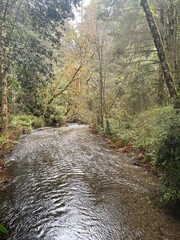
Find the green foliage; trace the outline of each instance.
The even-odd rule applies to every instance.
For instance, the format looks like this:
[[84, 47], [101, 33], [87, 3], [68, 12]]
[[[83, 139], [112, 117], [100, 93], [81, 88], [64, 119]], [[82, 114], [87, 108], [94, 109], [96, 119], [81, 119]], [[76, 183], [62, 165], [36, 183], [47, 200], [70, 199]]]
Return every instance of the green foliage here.
[[172, 188], [172, 186], [170, 187], [166, 186], [166, 182], [164, 185], [163, 183], [163, 195], [162, 200], [161, 198], [163, 204], [172, 205], [172, 206], [180, 200], [180, 190], [176, 189], [177, 188]]
[[27, 10], [28, 11], [31, 18], [33, 28], [40, 33], [43, 37], [47, 38], [52, 42], [56, 43], [59, 42], [59, 39], [62, 34], [61, 31], [62, 28], [60, 26], [64, 24], [65, 19], [72, 17], [73, 17], [73, 13], [72, 11], [73, 5], [77, 5], [79, 1], [77, 0], [71, 0], [73, 1], [65, 0], [44, 0], [46, 1], [38, 0], [32, 0], [31, 2], [27, 2], [26, 4]]
[[9, 124], [10, 132], [15, 134], [17, 137], [21, 135], [29, 132], [34, 128], [42, 127], [44, 126], [44, 122], [42, 118], [40, 118], [30, 115], [14, 115], [10, 116], [10, 122]]
[[164, 107], [153, 108], [136, 115], [132, 118], [126, 114], [121, 114], [112, 118], [108, 119], [108, 127], [110, 134], [108, 134], [107, 129], [106, 122], [104, 125], [104, 132], [114, 141], [119, 142], [123, 146], [127, 145], [129, 142], [133, 142], [133, 149], [139, 149], [144, 150], [146, 157], [151, 159], [152, 166], [156, 168], [159, 173], [162, 185], [162, 189], [163, 195], [162, 200], [164, 203], [168, 203], [173, 204], [180, 200], [180, 114], [171, 106]]
[[160, 171], [162, 173], [161, 180], [163, 184], [163, 190], [164, 194], [163, 199], [164, 202], [173, 203], [177, 202], [175, 201], [180, 201], [180, 114], [176, 114], [178, 115], [174, 116], [167, 130], [166, 136], [163, 137], [161, 141], [158, 148], [157, 157], [154, 163], [155, 165]]
[[3, 144], [6, 139], [2, 136], [0, 136], [0, 146]]
[[104, 120], [104, 126], [103, 130], [101, 127], [101, 133], [103, 133], [109, 137], [113, 142], [118, 142], [122, 147], [127, 145], [131, 140], [131, 133], [132, 117], [129, 115], [124, 111], [120, 112], [119, 113], [119, 114]]
[[52, 105], [48, 107], [47, 112], [44, 117], [45, 117], [45, 121], [46, 125], [51, 126], [60, 126], [65, 122], [65, 118], [63, 116], [64, 112], [64, 108], [56, 105]]
[[155, 14], [155, 10], [154, 5], [151, 4], [149, 5], [151, 13], [154, 15]]
[[[5, 2], [0, 1], [0, 33], [4, 21], [6, 35], [0, 40], [0, 50], [8, 48], [6, 59], [4, 62], [7, 66], [4, 68], [6, 69], [8, 92], [8, 106], [6, 106], [10, 114], [19, 113], [24, 113], [39, 116], [43, 114], [45, 98], [41, 97], [43, 90], [48, 88], [49, 84], [54, 80], [53, 65], [57, 65], [57, 54], [54, 53], [60, 46], [60, 39], [65, 31], [64, 26], [65, 20], [69, 19], [73, 17], [73, 7], [78, 4], [78, 0], [34, 0], [28, 1], [15, 0], [3, 1]], [[23, 131], [29, 131], [31, 127], [31, 124], [28, 120], [19, 122], [20, 133], [23, 125]], [[1, 71], [0, 72], [0, 80], [1, 78]]]
[[174, 203], [180, 200], [180, 114], [170, 106], [167, 107], [164, 107], [151, 109], [143, 112], [138, 116], [134, 120], [132, 127], [133, 131], [131, 133], [135, 147], [140, 148], [145, 150], [147, 156], [150, 156], [152, 160], [152, 164], [159, 172], [161, 176], [161, 180], [163, 192], [163, 202], [168, 203]]
[[149, 109], [151, 110], [144, 111], [136, 117], [134, 119], [132, 126], [133, 131], [132, 134], [133, 140], [137, 148], [143, 148], [151, 157], [156, 158], [157, 153], [159, 144], [166, 135], [172, 121], [176, 114], [173, 108], [174, 107], [169, 106], [167, 107], [155, 108]]
[[3, 234], [8, 234], [8, 230], [3, 226], [0, 224], [0, 232], [5, 233]]

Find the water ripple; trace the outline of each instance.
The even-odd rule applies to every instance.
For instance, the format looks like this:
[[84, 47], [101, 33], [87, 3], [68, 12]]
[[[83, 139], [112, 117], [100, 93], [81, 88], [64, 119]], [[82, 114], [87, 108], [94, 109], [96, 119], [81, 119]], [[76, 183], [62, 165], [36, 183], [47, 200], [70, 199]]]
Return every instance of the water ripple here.
[[34, 131], [30, 134], [22, 137], [19, 144], [13, 153], [7, 160], [7, 169], [6, 173], [9, 179], [9, 183], [5, 189], [0, 191], [0, 222], [6, 225], [10, 230], [9, 240], [106, 240], [152, 240], [169, 239], [180, 240], [179, 227], [179, 223], [173, 219], [167, 218], [165, 214], [156, 209], [152, 203], [151, 198], [151, 194], [155, 190], [156, 184], [151, 176], [144, 173], [142, 169], [138, 169], [131, 165], [128, 159], [118, 153], [107, 147], [106, 143], [99, 137], [91, 134], [86, 126], [71, 125], [71, 126], [58, 129], [47, 128]]

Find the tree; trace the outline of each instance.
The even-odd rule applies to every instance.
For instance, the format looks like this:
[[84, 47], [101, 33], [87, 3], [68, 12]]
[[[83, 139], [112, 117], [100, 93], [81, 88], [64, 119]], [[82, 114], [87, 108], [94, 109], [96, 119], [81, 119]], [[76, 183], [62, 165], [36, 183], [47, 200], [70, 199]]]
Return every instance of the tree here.
[[[106, 25], [108, 33], [113, 38], [111, 49], [110, 51], [112, 56], [110, 71], [115, 76], [110, 80], [120, 84], [122, 89], [121, 94], [119, 94], [116, 102], [121, 101], [119, 108], [123, 108], [132, 115], [148, 108], [150, 104], [154, 104], [157, 100], [157, 89], [155, 88], [157, 73], [158, 60], [155, 54], [156, 50], [154, 49], [154, 45], [149, 32], [145, 27], [146, 22], [137, 1], [127, 0], [123, 0], [121, 1], [101, 1], [101, 10], [99, 7], [99, 17], [103, 20]], [[117, 93], [113, 93], [114, 96]]]
[[[25, 56], [25, 53], [28, 48], [28, 55], [31, 55], [34, 60], [39, 58], [39, 63], [46, 62], [44, 60], [44, 56], [52, 58], [52, 51], [47, 51], [44, 45], [50, 49], [49, 45], [43, 43], [47, 39], [54, 46], [60, 43], [60, 38], [62, 33], [62, 29], [65, 19], [73, 16], [72, 10], [72, 6], [77, 4], [77, 0], [70, 1], [66, 0], [62, 1], [58, 0], [42, 1], [44, 0], [33, 0], [29, 1], [19, 0], [14, 1], [12, 0], [0, 0], [0, 48], [2, 53], [1, 58], [1, 84], [2, 82], [1, 91], [1, 99], [2, 134], [7, 135], [8, 117], [8, 110], [7, 95], [9, 75], [12, 68], [12, 64], [16, 64], [17, 74], [23, 76], [18, 72], [24, 70], [27, 72], [27, 68], [31, 69], [31, 67], [28, 61], [24, 61], [21, 56]], [[38, 71], [41, 69], [41, 73], [44, 74], [43, 69], [39, 67]], [[36, 73], [37, 71], [37, 67], [35, 67]], [[33, 49], [35, 45], [37, 48]]]
[[170, 96], [174, 99], [177, 104], [179, 101], [178, 94], [175, 85], [173, 77], [171, 71], [168, 61], [165, 51], [164, 45], [161, 36], [154, 18], [148, 2], [147, 0], [141, 0], [141, 1], [140, 5], [143, 7], [149, 26], [158, 54], [159, 59], [161, 64], [164, 75], [165, 81], [169, 91]]
[[2, 111], [2, 134], [5, 135], [6, 135], [7, 131], [7, 115], [8, 111], [7, 106], [7, 54], [8, 48], [6, 39], [7, 37], [7, 31], [6, 27], [7, 23], [7, 11], [9, 6], [9, 2], [8, 0], [6, 1], [2, 1], [1, 4], [1, 23], [0, 27], [1, 47], [0, 45], [1, 53], [1, 75], [2, 93], [2, 101], [1, 105]]
[[[50, 61], [45, 60], [48, 58], [52, 59], [53, 49], [50, 44], [51, 42], [54, 47], [60, 44], [60, 38], [62, 34], [62, 27], [66, 18], [73, 17], [72, 6], [77, 4], [79, 0], [67, 0], [63, 1], [57, 0], [46, 1], [40, 0], [27, 1], [19, 0], [15, 1], [11, 0], [0, 0], [0, 37], [1, 61], [1, 72], [0, 76], [1, 80], [1, 102], [2, 134], [7, 135], [8, 117], [8, 104], [7, 100], [8, 94], [8, 84], [12, 68], [16, 69], [17, 80], [18, 80], [23, 88], [29, 86], [32, 81], [37, 81], [39, 73], [42, 75], [47, 75], [47, 71], [43, 71], [47, 69], [50, 73], [52, 70]], [[46, 39], [50, 42], [45, 44]], [[35, 77], [31, 77], [33, 73]], [[24, 85], [23, 82], [27, 82]], [[50, 77], [52, 78], [52, 73]]]

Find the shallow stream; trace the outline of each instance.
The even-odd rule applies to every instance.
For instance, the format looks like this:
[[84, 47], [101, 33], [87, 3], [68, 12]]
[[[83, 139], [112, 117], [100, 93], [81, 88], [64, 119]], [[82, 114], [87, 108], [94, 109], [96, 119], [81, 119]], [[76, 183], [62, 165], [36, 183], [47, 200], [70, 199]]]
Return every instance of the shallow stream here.
[[87, 126], [81, 125], [69, 125], [71, 126], [56, 129], [50, 128], [46, 128], [37, 130], [28, 135], [23, 136], [15, 150], [6, 160], [5, 178], [7, 178], [6, 186], [0, 188], [0, 222], [11, 230], [7, 239], [12, 240], [120, 240], [180, 240], [180, 222], [176, 219], [164, 212], [157, 203], [158, 184], [155, 178], [143, 169], [132, 165], [131, 160], [117, 151], [110, 148], [102, 138], [90, 132]]

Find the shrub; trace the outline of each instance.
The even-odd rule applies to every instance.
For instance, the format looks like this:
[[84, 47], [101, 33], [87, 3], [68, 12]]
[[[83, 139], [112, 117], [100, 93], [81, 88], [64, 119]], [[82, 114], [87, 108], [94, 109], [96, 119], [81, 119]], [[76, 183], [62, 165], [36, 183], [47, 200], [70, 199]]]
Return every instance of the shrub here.
[[161, 141], [158, 148], [156, 161], [155, 159], [154, 164], [161, 172], [162, 174], [161, 180], [163, 185], [163, 191], [164, 195], [163, 197], [163, 201], [167, 203], [174, 203], [180, 200], [180, 115], [176, 114], [172, 120], [172, 121], [168, 129], [167, 128], [167, 133]]
[[151, 159], [151, 163], [156, 169], [159, 173], [162, 185], [163, 193], [163, 197], [162, 199], [164, 203], [169, 203], [174, 204], [180, 200], [180, 113], [177, 113], [172, 106], [166, 106], [162, 107], [154, 108], [144, 111], [137, 115], [132, 118], [128, 117], [123, 118], [123, 116], [117, 119], [113, 118], [108, 119], [109, 122], [108, 129], [106, 125], [105, 128], [106, 132], [110, 132], [110, 138], [113, 139], [118, 140], [122, 146], [127, 145], [131, 140], [134, 149], [141, 149], [145, 154], [145, 158]]
[[152, 109], [144, 112], [139, 115], [135, 120], [133, 124], [133, 134], [134, 142], [135, 146], [139, 148], [143, 148], [148, 156], [151, 156], [152, 164], [158, 171], [161, 177], [161, 180], [163, 192], [163, 197], [162, 199], [164, 203], [169, 203], [173, 204], [180, 200], [180, 114], [175, 111], [171, 105], [167, 107], [159, 108]]
[[63, 107], [57, 106], [49, 106], [47, 112], [45, 116], [45, 121], [46, 125], [51, 126], [61, 126], [65, 121], [64, 117], [63, 116], [64, 111]]
[[131, 140], [131, 132], [132, 128], [131, 127], [133, 118], [131, 117], [133, 116], [127, 115], [123, 110], [121, 113], [120, 111], [116, 117], [116, 115], [104, 120], [104, 129], [101, 129], [101, 133], [102, 132], [109, 137], [112, 141], [113, 142], [118, 142], [122, 147], [128, 144]]
[[135, 117], [133, 122], [132, 127], [133, 130], [131, 134], [135, 145], [138, 148], [143, 148], [146, 152], [149, 156], [150, 155], [153, 159], [156, 158], [159, 145], [162, 140], [167, 135], [167, 131], [169, 128], [171, 122], [175, 115], [175, 113], [173, 107], [169, 106], [168, 107], [164, 107], [151, 109], [147, 111], [142, 112], [139, 116]]
[[14, 135], [18, 137], [22, 134], [28, 133], [29, 132], [34, 128], [36, 128], [44, 126], [44, 123], [42, 118], [40, 118], [30, 115], [11, 115], [10, 118], [9, 128], [11, 133], [16, 134]]

